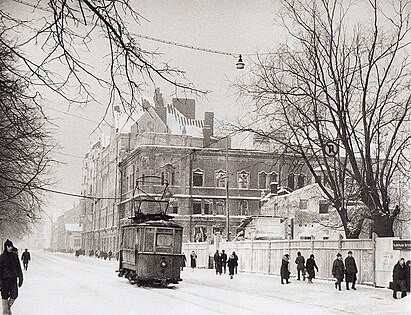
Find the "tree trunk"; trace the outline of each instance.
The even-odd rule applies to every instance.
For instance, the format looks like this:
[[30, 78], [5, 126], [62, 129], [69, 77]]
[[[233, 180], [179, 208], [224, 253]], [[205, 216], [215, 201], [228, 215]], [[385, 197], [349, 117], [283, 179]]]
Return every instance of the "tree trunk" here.
[[377, 216], [373, 218], [372, 231], [379, 237], [392, 237], [394, 236], [394, 232], [393, 227], [394, 220], [392, 217], [386, 216]]

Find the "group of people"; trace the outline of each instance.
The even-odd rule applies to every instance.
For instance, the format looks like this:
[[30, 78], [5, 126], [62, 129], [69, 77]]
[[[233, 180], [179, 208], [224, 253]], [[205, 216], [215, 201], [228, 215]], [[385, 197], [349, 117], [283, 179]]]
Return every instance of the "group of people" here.
[[401, 258], [394, 267], [393, 270], [393, 282], [389, 284], [391, 285], [390, 286], [393, 291], [393, 298], [397, 300], [397, 292], [400, 291], [401, 293], [401, 298], [405, 297], [410, 290], [410, 278], [411, 262], [409, 259], [405, 264], [405, 259]]
[[108, 252], [104, 250], [103, 251], [97, 250], [90, 250], [89, 253], [89, 257], [93, 257], [94, 256], [102, 259], [107, 260], [107, 257], [110, 261], [113, 257], [113, 254], [111, 250], [108, 251]]
[[[306, 278], [306, 274], [308, 274], [307, 278], [309, 283], [313, 283], [312, 281], [315, 277], [315, 271], [319, 272], [318, 271], [318, 267], [315, 261], [315, 257], [312, 253], [306, 262], [304, 256], [302, 256], [301, 252], [297, 252], [297, 256], [295, 262], [297, 269], [297, 281], [301, 280], [301, 275], [304, 282]], [[289, 264], [290, 258], [289, 254], [285, 254], [282, 259], [281, 269], [280, 267], [281, 284], [287, 283], [288, 284], [291, 282], [289, 281], [291, 273], [289, 269]]]
[[[4, 244], [4, 250], [0, 257], [0, 287], [2, 302], [3, 310], [3, 314], [11, 314], [11, 308], [18, 296], [18, 288], [22, 286], [23, 282], [23, 275], [19, 259], [18, 254], [17, 248], [13, 246], [13, 243], [7, 239]], [[21, 260], [23, 261], [24, 268], [26, 271], [28, 267], [28, 263], [31, 259], [30, 254], [27, 249], [26, 249], [22, 256]]]
[[219, 250], [216, 250], [216, 251], [213, 258], [214, 260], [214, 265], [216, 270], [216, 274], [222, 275], [224, 269], [224, 275], [226, 272], [226, 266], [228, 266], [229, 270], [230, 279], [233, 279], [234, 274], [238, 273], [237, 272], [238, 262], [238, 257], [234, 251], [232, 253], [228, 258], [227, 255], [223, 249], [220, 255]]
[[[351, 251], [348, 251], [348, 255], [345, 259], [345, 265], [341, 253], [337, 253], [337, 257], [333, 263], [332, 270], [332, 276], [336, 279], [335, 286], [336, 289], [341, 290], [341, 283], [344, 279], [345, 275], [346, 289], [350, 291], [350, 282], [351, 284], [351, 289], [356, 290], [355, 284], [357, 279], [356, 275], [358, 271], [355, 260]], [[308, 274], [308, 283], [313, 283], [312, 281], [315, 277], [315, 272], [319, 270], [313, 254], [311, 254], [309, 259], [305, 260], [304, 256], [302, 256], [301, 252], [298, 252], [295, 261], [297, 269], [297, 280], [301, 280], [301, 275], [304, 282], [306, 278], [306, 274]], [[280, 272], [281, 278], [281, 284], [290, 283], [290, 274], [289, 265], [290, 257], [288, 253], [283, 256]]]

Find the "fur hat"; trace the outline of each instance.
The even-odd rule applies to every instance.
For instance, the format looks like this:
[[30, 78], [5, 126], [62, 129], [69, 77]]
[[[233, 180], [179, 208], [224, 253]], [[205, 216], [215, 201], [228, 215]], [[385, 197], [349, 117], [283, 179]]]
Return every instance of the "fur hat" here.
[[337, 253], [337, 257], [341, 257], [343, 256], [339, 253]]
[[8, 245], [8, 247], [13, 247], [13, 245], [12, 241], [11, 241], [8, 239], [7, 239], [4, 244], [5, 249]]

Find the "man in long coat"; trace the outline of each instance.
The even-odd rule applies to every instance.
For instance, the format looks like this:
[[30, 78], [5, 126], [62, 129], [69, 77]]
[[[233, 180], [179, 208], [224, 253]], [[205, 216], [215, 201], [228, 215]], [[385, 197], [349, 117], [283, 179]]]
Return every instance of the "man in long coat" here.
[[[8, 238], [4, 244], [4, 252], [0, 256], [0, 283], [3, 311], [4, 314], [11, 314], [11, 307], [17, 298], [18, 296], [18, 287], [21, 287], [23, 280], [23, 275], [20, 263], [19, 258], [13, 251], [14, 247], [12, 242]], [[18, 284], [16, 283], [18, 278]]]
[[337, 255], [337, 259], [334, 260], [332, 268], [332, 274], [335, 279], [336, 277], [335, 288], [341, 291], [341, 282], [343, 281], [344, 277], [344, 272], [345, 268], [344, 267], [344, 263], [342, 259], [342, 256], [339, 252]]
[[227, 257], [227, 253], [226, 255], [225, 250], [222, 250], [221, 256], [222, 266], [223, 270], [224, 268], [224, 274], [226, 273]]
[[406, 284], [407, 270], [405, 264], [405, 259], [401, 258], [394, 267], [393, 272], [393, 298], [397, 300], [397, 291], [401, 291], [401, 298], [407, 297], [406, 296]]
[[308, 283], [312, 283], [312, 279], [316, 278], [315, 277], [315, 271], [314, 269], [315, 267], [318, 273], [318, 267], [314, 259], [314, 255], [312, 254], [311, 254], [309, 259], [307, 259], [306, 266], [307, 271], [308, 275]]
[[345, 259], [346, 281], [346, 290], [349, 290], [349, 284], [351, 281], [352, 285], [352, 289], [356, 291], [355, 284], [357, 279], [356, 275], [358, 271], [354, 257], [352, 255], [352, 251], [348, 251], [348, 255]]
[[214, 260], [216, 272], [216, 274], [220, 274], [221, 276], [222, 272], [222, 261], [221, 256], [218, 250], [217, 250], [215, 254], [214, 255]]
[[25, 250], [22, 255], [21, 259], [23, 263], [24, 269], [25, 270], [29, 269], [28, 268], [28, 264], [31, 259], [30, 252], [29, 254], [28, 249], [25, 249]]
[[305, 280], [305, 271], [304, 273], [305, 265], [305, 260], [304, 256], [301, 255], [301, 252], [297, 252], [297, 256], [295, 260], [296, 266], [297, 264], [297, 280], [300, 280], [300, 273], [302, 273], [304, 282]]
[[284, 281], [285, 279], [287, 284], [290, 283], [289, 278], [290, 278], [289, 263], [289, 255], [287, 254], [285, 254], [282, 259], [281, 269], [280, 270], [281, 280], [281, 284], [284, 284]]

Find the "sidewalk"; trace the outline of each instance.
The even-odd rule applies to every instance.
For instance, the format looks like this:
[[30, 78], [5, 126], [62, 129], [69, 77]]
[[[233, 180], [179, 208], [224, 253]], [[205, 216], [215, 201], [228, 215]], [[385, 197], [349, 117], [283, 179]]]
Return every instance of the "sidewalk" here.
[[344, 312], [350, 314], [368, 314], [372, 312], [374, 314], [411, 314], [411, 300], [410, 295], [403, 299], [394, 300], [392, 297], [392, 291], [385, 288], [378, 288], [362, 285], [356, 285], [357, 290], [345, 290], [345, 283], [342, 283], [342, 291], [336, 290], [332, 281], [313, 279], [314, 284], [310, 284], [306, 281], [297, 281], [296, 278], [291, 278], [291, 283], [282, 285], [280, 276], [242, 273], [235, 275], [233, 279], [229, 279], [228, 274], [216, 275], [215, 270], [201, 269], [196, 269], [193, 271], [189, 268], [185, 268], [182, 274], [183, 281], [192, 284], [204, 285], [209, 287], [229, 289], [238, 292], [245, 292], [259, 296], [264, 296], [283, 301], [288, 301], [294, 304], [304, 304], [309, 309], [310, 305], [333, 310], [337, 312]]

